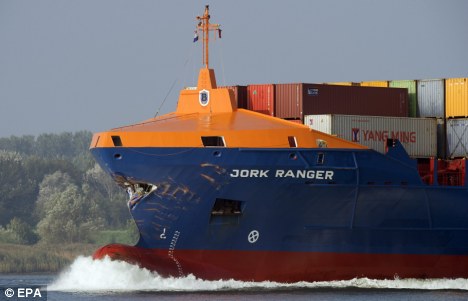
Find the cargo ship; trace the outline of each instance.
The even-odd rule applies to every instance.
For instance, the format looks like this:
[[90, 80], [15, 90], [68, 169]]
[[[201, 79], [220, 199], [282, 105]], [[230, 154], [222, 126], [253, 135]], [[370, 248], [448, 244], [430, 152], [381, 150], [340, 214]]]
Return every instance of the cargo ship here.
[[112, 244], [98, 249], [92, 256], [96, 259], [105, 257], [130, 262], [165, 276], [179, 277], [191, 274], [206, 280], [227, 279], [287, 282], [336, 280], [363, 277], [378, 279], [393, 278], [415, 278], [468, 277], [468, 193], [464, 174], [461, 186], [440, 182], [448, 164], [439, 169], [438, 160], [430, 159], [422, 163], [410, 158], [398, 139], [387, 138], [385, 154], [363, 145], [315, 130], [304, 125], [237, 107], [233, 90], [217, 87], [214, 70], [209, 68], [209, 31], [220, 32], [220, 24], [211, 24], [208, 5], [203, 15], [198, 17], [197, 31], [203, 35], [203, 66], [199, 73], [197, 87], [181, 90], [175, 112], [149, 119], [142, 122], [94, 134], [89, 150], [100, 165], [129, 195], [128, 206], [139, 230], [140, 237], [135, 246]]

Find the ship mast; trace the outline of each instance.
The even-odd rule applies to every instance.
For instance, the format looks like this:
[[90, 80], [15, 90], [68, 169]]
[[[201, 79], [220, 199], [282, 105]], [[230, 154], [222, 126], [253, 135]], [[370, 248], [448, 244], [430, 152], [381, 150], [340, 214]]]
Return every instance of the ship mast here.
[[221, 32], [220, 25], [218, 24], [213, 24], [209, 23], [210, 16], [209, 13], [209, 5], [206, 5], [205, 8], [204, 15], [202, 16], [197, 16], [197, 20], [199, 20], [199, 22], [197, 26], [196, 32], [202, 32], [203, 36], [203, 63], [208, 70], [209, 67], [209, 31], [218, 31], [219, 38], [221, 38]]

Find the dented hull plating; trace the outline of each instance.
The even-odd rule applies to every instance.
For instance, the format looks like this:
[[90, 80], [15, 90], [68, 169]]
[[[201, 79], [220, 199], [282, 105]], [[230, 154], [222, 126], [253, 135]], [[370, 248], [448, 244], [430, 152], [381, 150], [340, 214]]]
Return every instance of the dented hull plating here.
[[[289, 149], [172, 148], [117, 148], [96, 148], [91, 151], [100, 164], [113, 176], [131, 182], [150, 183], [158, 187], [130, 210], [140, 231], [140, 239], [135, 247], [113, 247], [95, 252], [96, 259], [105, 255], [137, 263], [165, 275], [178, 276], [192, 274], [207, 279], [273, 280], [282, 282], [342, 279], [365, 276], [373, 278], [412, 277], [468, 277], [468, 200], [466, 187], [436, 187], [422, 184], [416, 169], [404, 156], [398, 160], [399, 148], [384, 155], [371, 150]], [[218, 200], [238, 201], [240, 207], [226, 215], [214, 209]]]

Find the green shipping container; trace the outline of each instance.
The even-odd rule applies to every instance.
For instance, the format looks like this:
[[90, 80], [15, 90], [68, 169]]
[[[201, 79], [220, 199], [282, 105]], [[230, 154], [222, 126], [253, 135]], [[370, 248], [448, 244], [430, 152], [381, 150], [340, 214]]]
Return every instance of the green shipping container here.
[[409, 105], [408, 109], [409, 117], [417, 117], [417, 97], [416, 90], [417, 84], [415, 80], [394, 80], [389, 82], [389, 87], [401, 88], [405, 88], [408, 89], [408, 105]]

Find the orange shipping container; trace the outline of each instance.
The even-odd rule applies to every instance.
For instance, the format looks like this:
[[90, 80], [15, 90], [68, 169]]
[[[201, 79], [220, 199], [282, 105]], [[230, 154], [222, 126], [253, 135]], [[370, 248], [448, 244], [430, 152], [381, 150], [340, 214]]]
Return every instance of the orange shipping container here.
[[361, 82], [360, 85], [361, 86], [380, 87], [388, 87], [388, 81], [364, 81], [366, 82]]
[[446, 98], [446, 118], [457, 117], [468, 117], [468, 78], [451, 78], [446, 80], [445, 92]]
[[352, 82], [328, 82], [323, 84], [334, 85], [351, 86], [360, 86], [360, 83]]
[[271, 84], [262, 84], [258, 85], [247, 85], [247, 109], [268, 115], [275, 116], [275, 85]]

